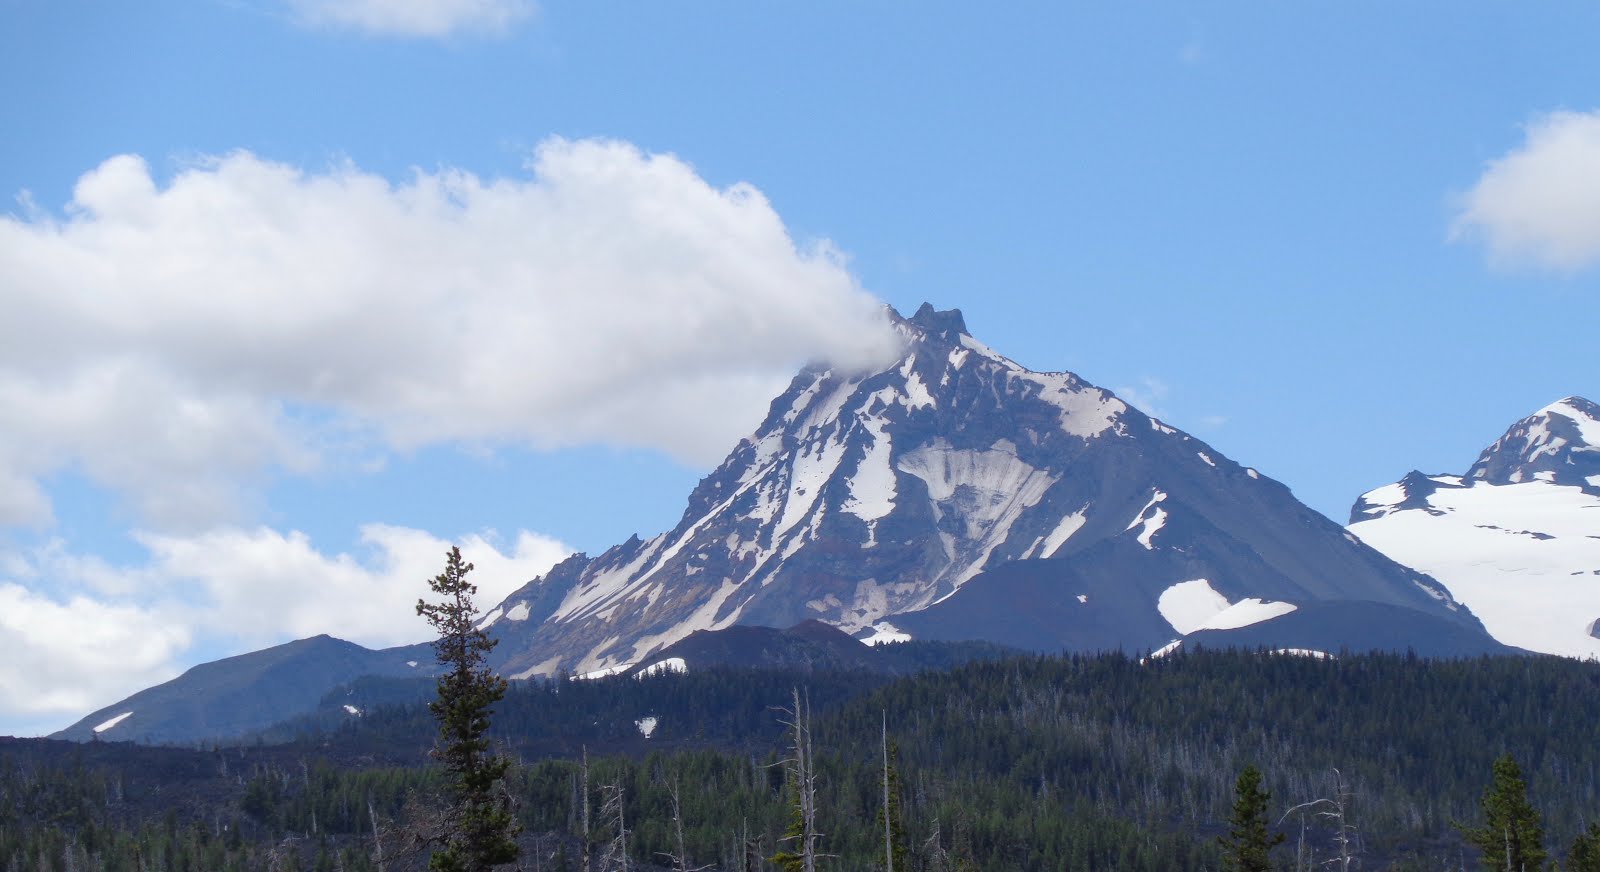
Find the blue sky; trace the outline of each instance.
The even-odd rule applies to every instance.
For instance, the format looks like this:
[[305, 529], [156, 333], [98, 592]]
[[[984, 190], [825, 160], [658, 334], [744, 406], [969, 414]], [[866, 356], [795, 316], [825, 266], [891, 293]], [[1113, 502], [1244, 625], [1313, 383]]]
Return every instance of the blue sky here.
[[0, 671], [0, 733], [49, 730], [198, 661], [324, 630], [376, 646], [426, 635], [407, 608], [448, 540], [475, 546], [486, 600], [509, 591], [570, 548], [592, 551], [673, 525], [690, 487], [761, 415], [775, 384], [808, 356], [850, 359], [875, 353], [874, 305], [959, 307], [980, 339], [1033, 369], [1071, 369], [1285, 483], [1341, 523], [1357, 494], [1412, 470], [1461, 471], [1512, 421], [1565, 394], [1600, 395], [1593, 339], [1600, 314], [1600, 66], [1591, 61], [1600, 13], [1592, 4], [1011, 4], [631, 4], [501, 0], [161, 0], [132, 4], [0, 0], [0, 188], [10, 197], [0, 224], [0, 502], [0, 618], [10, 650]]

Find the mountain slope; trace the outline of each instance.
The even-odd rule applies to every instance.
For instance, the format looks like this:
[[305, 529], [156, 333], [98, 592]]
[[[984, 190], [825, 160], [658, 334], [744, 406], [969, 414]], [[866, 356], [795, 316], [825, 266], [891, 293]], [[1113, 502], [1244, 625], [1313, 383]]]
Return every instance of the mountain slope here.
[[1502, 642], [1540, 652], [1580, 657], [1600, 657], [1600, 444], [1600, 406], [1579, 397], [1567, 397], [1519, 421], [1483, 453], [1464, 476], [1411, 473], [1397, 482], [1363, 494], [1352, 508], [1350, 530], [1391, 557], [1439, 579], [1480, 617], [1490, 633]]
[[[970, 337], [959, 311], [938, 312], [926, 305], [909, 320], [890, 315], [905, 341], [903, 356], [887, 369], [860, 374], [809, 367], [775, 400], [763, 425], [697, 486], [677, 527], [647, 541], [634, 538], [596, 557], [577, 555], [517, 592], [491, 612], [502, 672], [516, 676], [623, 669], [697, 630], [748, 624], [786, 626], [816, 618], [862, 637], [894, 638], [912, 624], [926, 637], [975, 638], [1047, 649], [1141, 648], [1161, 645], [1204, 624], [1219, 611], [1252, 598], [1292, 604], [1355, 600], [1408, 610], [1482, 635], [1476, 620], [1431, 579], [1393, 563], [1294, 499], [1287, 489], [1071, 374], [1031, 372]], [[1015, 625], [1047, 613], [1056, 630], [1012, 639]], [[950, 609], [993, 616], [983, 623], [923, 620]], [[1033, 579], [1025, 592], [1007, 587], [1008, 572]], [[1196, 582], [1210, 593], [1184, 598]]]
[[356, 644], [323, 635], [195, 666], [178, 677], [92, 713], [51, 737], [78, 740], [97, 738], [158, 744], [182, 743], [239, 736], [289, 718], [314, 711], [323, 695], [331, 688], [363, 676], [432, 674], [434, 658], [417, 653], [428, 646], [372, 651]]

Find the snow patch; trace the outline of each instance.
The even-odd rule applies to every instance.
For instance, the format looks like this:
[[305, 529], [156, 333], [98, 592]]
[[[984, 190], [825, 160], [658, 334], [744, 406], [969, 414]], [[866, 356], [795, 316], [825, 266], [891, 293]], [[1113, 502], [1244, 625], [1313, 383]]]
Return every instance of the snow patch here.
[[502, 615], [502, 609], [498, 606], [484, 617], [476, 627], [479, 630], [484, 630], [493, 625]]
[[1405, 501], [1408, 495], [1405, 486], [1401, 483], [1397, 482], [1368, 491], [1360, 497], [1361, 501], [1374, 507], [1381, 508], [1391, 508]]
[[937, 404], [935, 399], [921, 379], [920, 375], [914, 369], [906, 376], [905, 391], [905, 405], [908, 410], [915, 410], [923, 408], [936, 408]]
[[1236, 629], [1267, 621], [1295, 611], [1297, 607], [1292, 603], [1277, 601], [1267, 601], [1257, 598], [1245, 598], [1218, 613], [1203, 623], [1198, 629], [1215, 630]]
[[115, 727], [132, 714], [131, 710], [115, 716], [94, 727], [91, 731], [97, 734], [107, 731]]
[[1087, 519], [1085, 512], [1081, 510], [1063, 517], [1056, 526], [1043, 540], [1039, 547], [1038, 556], [1045, 558], [1052, 557], [1078, 530], [1082, 528]]
[[783, 501], [782, 513], [774, 529], [773, 541], [779, 540], [809, 513], [818, 500], [823, 487], [839, 467], [845, 452], [845, 443], [836, 437], [818, 443], [814, 442], [805, 446], [793, 459], [789, 469], [788, 491]]
[[[1449, 606], [1452, 598], [1472, 611], [1496, 641], [1538, 652], [1580, 658], [1600, 658], [1600, 640], [1587, 633], [1586, 624], [1600, 614], [1600, 587], [1593, 573], [1600, 564], [1600, 506], [1600, 497], [1583, 489], [1537, 481], [1499, 486], [1475, 479], [1469, 486], [1440, 489], [1429, 495], [1424, 507], [1398, 511], [1352, 524], [1349, 530], [1390, 558], [1437, 580], [1449, 589], [1449, 595], [1417, 585]], [[1536, 530], [1548, 539], [1528, 534]]]
[[653, 675], [663, 673], [688, 673], [687, 662], [682, 657], [672, 657], [664, 659], [644, 668], [639, 674], [644, 675]]
[[1124, 530], [1130, 530], [1142, 525], [1142, 529], [1136, 537], [1138, 542], [1147, 550], [1153, 550], [1152, 537], [1163, 528], [1167, 517], [1166, 510], [1156, 505], [1167, 498], [1167, 493], [1156, 490], [1148, 503], [1140, 511]]
[[1151, 652], [1148, 658], [1141, 659], [1141, 665], [1149, 659], [1161, 658], [1175, 651], [1183, 644], [1181, 638], [1170, 642]]
[[418, 666], [418, 662], [413, 660], [409, 660], [405, 662], [408, 667], [415, 668]]
[[360, 708], [346, 703], [343, 708], [349, 715], [359, 717], [363, 714]]
[[1216, 467], [1216, 464], [1212, 458], [1205, 452], [1197, 452], [1198, 457], [1209, 466]]
[[897, 494], [895, 472], [891, 465], [891, 443], [882, 418], [866, 417], [861, 422], [871, 441], [866, 445], [865, 452], [855, 472], [847, 481], [850, 496], [840, 508], [870, 523], [887, 515], [893, 510]]
[[869, 646], [875, 646], [880, 644], [910, 641], [913, 637], [908, 633], [900, 630], [891, 623], [885, 621], [881, 621], [872, 626], [873, 635], [861, 640], [865, 644]]
[[1088, 601], [1088, 596], [1083, 594], [1079, 594], [1076, 598], [1080, 604], [1086, 604]]
[[643, 737], [647, 739], [651, 738], [658, 725], [658, 718], [654, 716], [646, 716], [635, 721], [635, 726]]
[[1275, 649], [1270, 653], [1280, 655], [1299, 656], [1322, 660], [1337, 659], [1334, 656], [1322, 651], [1312, 649], [1296, 648], [1281, 648]]
[[518, 603], [510, 610], [505, 614], [505, 618], [510, 621], [525, 621], [529, 617], [530, 611], [527, 601], [523, 601]]
[[1169, 587], [1159, 596], [1157, 606], [1162, 617], [1181, 635], [1186, 635], [1202, 627], [1210, 620], [1228, 609], [1231, 604], [1226, 598], [1212, 588], [1209, 580], [1203, 578], [1178, 583]]
[[1060, 413], [1060, 425], [1062, 430], [1072, 435], [1087, 439], [1095, 437], [1116, 426], [1127, 407], [1122, 401], [1103, 390], [1085, 385], [1067, 373], [1037, 373], [1022, 371], [1009, 377], [1030, 382], [1041, 387], [1038, 398], [1056, 407]]

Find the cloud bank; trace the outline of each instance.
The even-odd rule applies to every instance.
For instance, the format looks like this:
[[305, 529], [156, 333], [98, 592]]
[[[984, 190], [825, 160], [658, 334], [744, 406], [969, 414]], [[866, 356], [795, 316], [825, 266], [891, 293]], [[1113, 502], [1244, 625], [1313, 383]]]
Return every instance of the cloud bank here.
[[531, 0], [288, 0], [291, 11], [303, 26], [354, 31], [380, 36], [439, 38], [460, 34], [500, 35], [534, 14], [537, 7]]
[[[303, 535], [265, 529], [225, 528], [194, 536], [138, 534], [149, 558], [137, 566], [114, 566], [53, 544], [0, 565], [0, 637], [7, 639], [6, 668], [0, 670], [0, 724], [38, 732], [58, 729], [90, 711], [177, 675], [208, 644], [234, 654], [324, 632], [374, 648], [424, 641], [431, 633], [414, 611], [415, 600], [427, 594], [424, 581], [441, 571], [449, 543], [422, 531], [372, 524], [360, 531], [365, 554], [323, 554]], [[571, 553], [563, 543], [525, 531], [504, 545], [484, 536], [465, 536], [458, 544], [476, 568], [471, 577], [478, 586], [477, 604], [485, 610]], [[44, 582], [67, 593], [51, 596], [29, 589]]]
[[398, 184], [347, 164], [315, 173], [243, 152], [197, 161], [163, 184], [137, 155], [116, 156], [79, 178], [72, 201], [60, 216], [31, 207], [0, 222], [0, 467], [0, 524], [48, 524], [51, 506], [42, 478], [70, 469], [122, 495], [151, 529], [200, 530], [238, 513], [242, 487], [266, 475], [310, 472], [351, 452], [385, 452], [441, 443], [546, 447], [595, 442], [659, 449], [693, 465], [714, 463], [756, 422], [797, 365], [816, 358], [844, 366], [866, 365], [894, 353], [894, 340], [877, 302], [860, 287], [828, 243], [797, 244], [768, 200], [748, 183], [714, 188], [681, 160], [613, 141], [551, 139], [538, 147], [522, 177], [486, 179], [459, 170], [419, 171]]
[[1600, 112], [1585, 113], [1560, 111], [1538, 117], [1527, 125], [1524, 144], [1490, 163], [1472, 189], [1464, 197], [1451, 234], [1455, 237], [1482, 240], [1496, 262], [1508, 265], [1530, 265], [1569, 273], [1600, 263]]

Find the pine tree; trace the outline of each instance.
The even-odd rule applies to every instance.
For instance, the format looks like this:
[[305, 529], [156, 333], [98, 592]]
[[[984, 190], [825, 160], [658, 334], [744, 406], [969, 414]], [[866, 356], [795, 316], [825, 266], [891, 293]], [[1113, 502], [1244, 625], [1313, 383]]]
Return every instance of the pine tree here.
[[898, 748], [887, 740], [886, 710], [883, 715], [881, 739], [882, 762], [881, 777], [883, 797], [876, 819], [876, 829], [884, 835], [884, 872], [910, 872], [910, 868], [903, 829], [900, 793], [900, 779], [897, 766]]
[[1496, 760], [1493, 766], [1491, 783], [1483, 795], [1482, 806], [1485, 824], [1477, 829], [1458, 826], [1468, 842], [1483, 850], [1482, 867], [1487, 872], [1523, 872], [1527, 870], [1541, 870], [1548, 855], [1543, 846], [1543, 830], [1540, 815], [1528, 800], [1526, 786], [1520, 768], [1513, 757], [1508, 754]]
[[1576, 837], [1569, 850], [1564, 872], [1600, 872], [1600, 824], [1591, 824], [1588, 830]]
[[1268, 834], [1267, 809], [1271, 795], [1261, 787], [1262, 775], [1254, 765], [1247, 765], [1236, 780], [1236, 792], [1228, 837], [1217, 839], [1224, 849], [1224, 869], [1230, 872], [1267, 872], [1271, 869], [1270, 854], [1272, 848], [1286, 840], [1284, 833]]
[[488, 668], [484, 659], [497, 643], [476, 626], [477, 615], [472, 600], [477, 588], [465, 579], [474, 566], [463, 561], [458, 547], [449, 549], [445, 571], [430, 581], [430, 589], [444, 600], [433, 604], [419, 599], [415, 610], [439, 633], [434, 645], [438, 662], [446, 669], [437, 680], [437, 698], [428, 705], [439, 725], [439, 744], [433, 753], [444, 765], [451, 806], [446, 813], [444, 830], [437, 838], [444, 846], [432, 854], [429, 868], [435, 872], [485, 872], [495, 866], [514, 862], [520, 854], [515, 839], [518, 830], [502, 782], [511, 761], [492, 753], [486, 736], [493, 705], [504, 697], [508, 683]]

